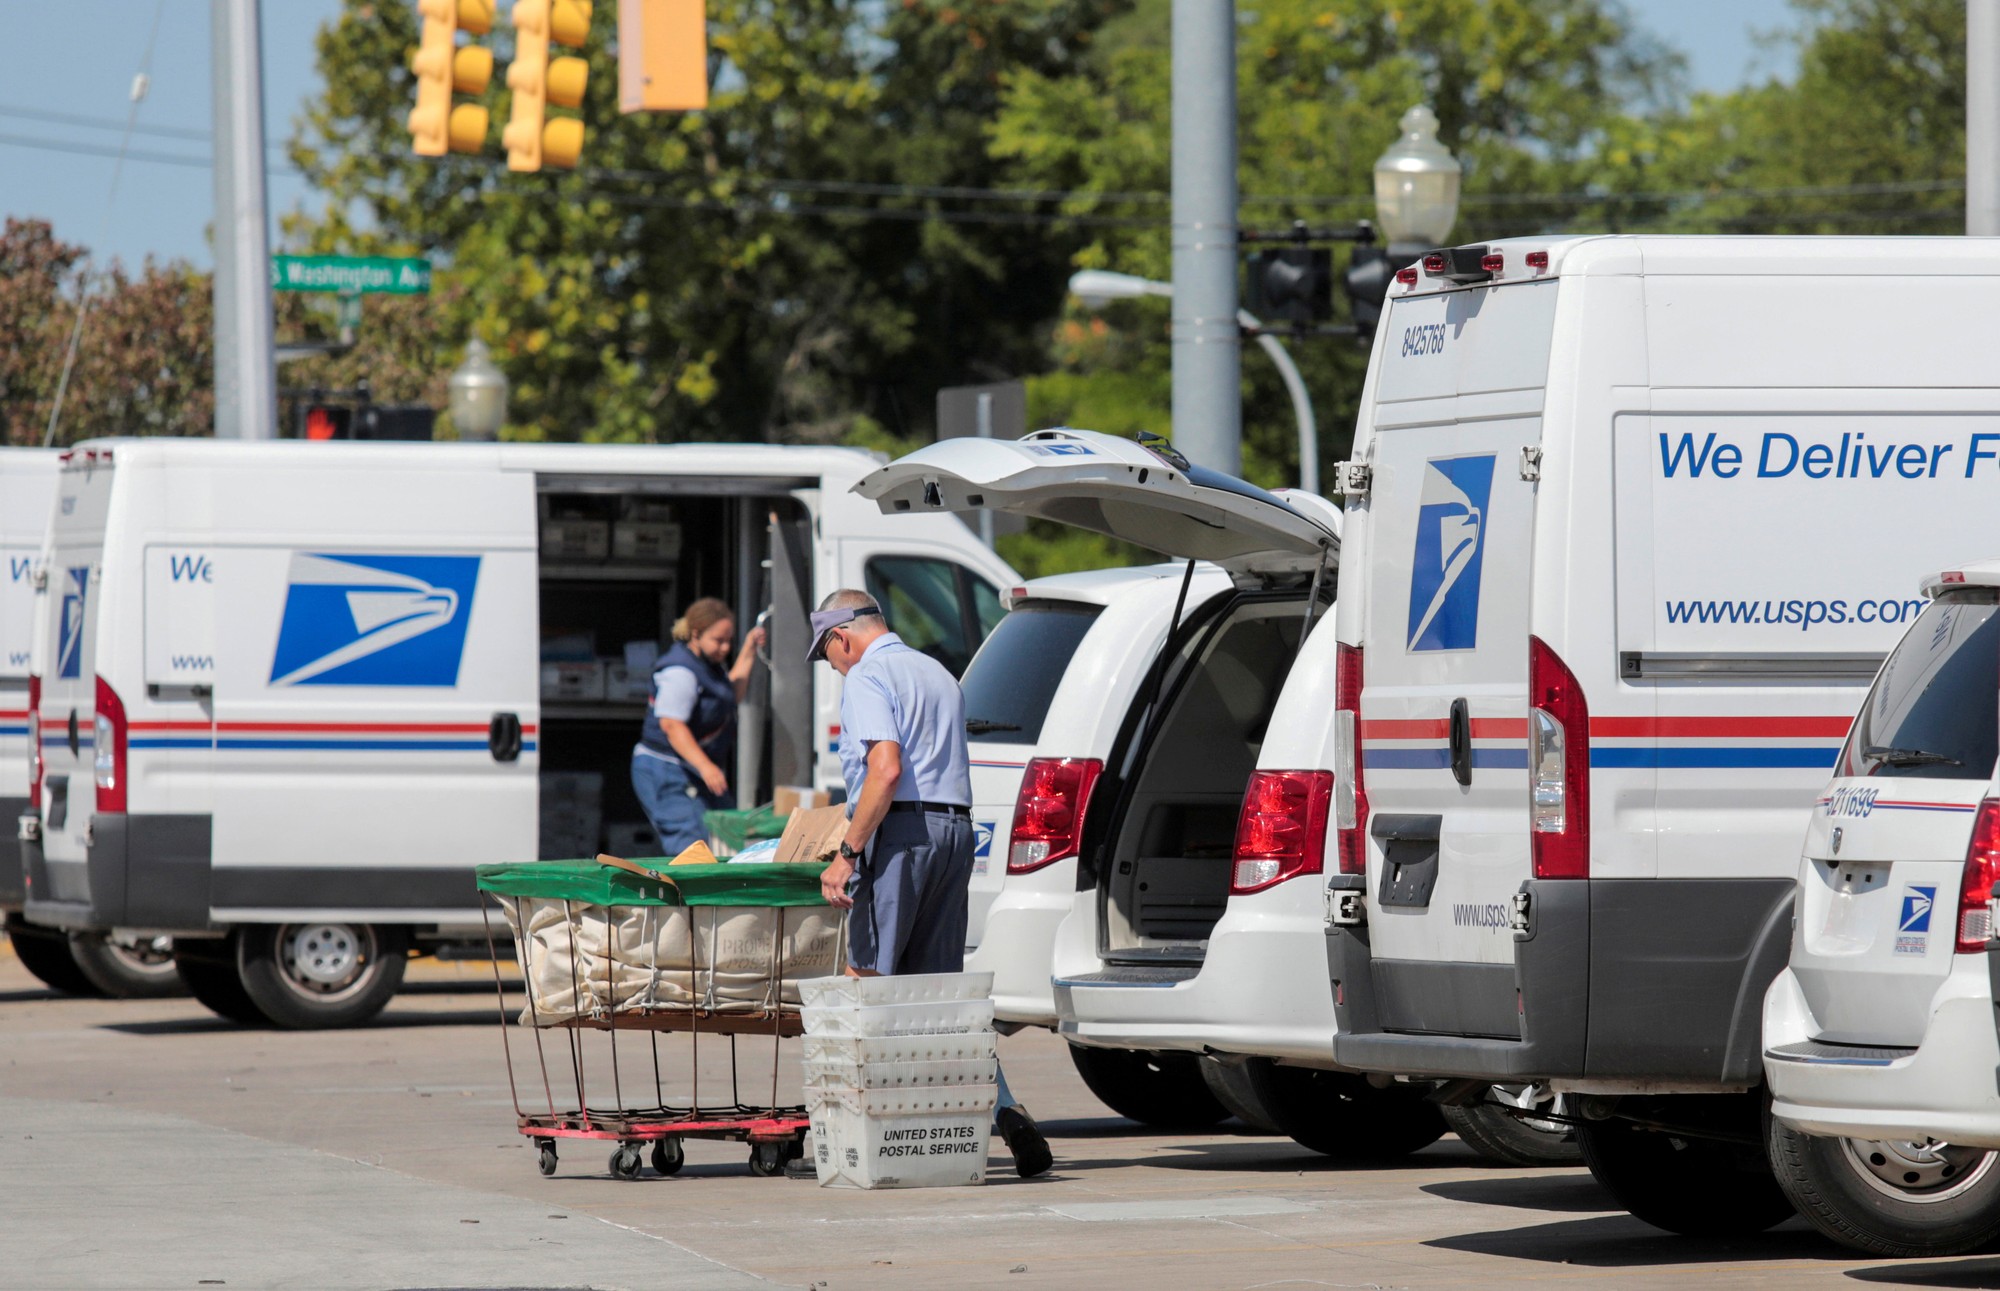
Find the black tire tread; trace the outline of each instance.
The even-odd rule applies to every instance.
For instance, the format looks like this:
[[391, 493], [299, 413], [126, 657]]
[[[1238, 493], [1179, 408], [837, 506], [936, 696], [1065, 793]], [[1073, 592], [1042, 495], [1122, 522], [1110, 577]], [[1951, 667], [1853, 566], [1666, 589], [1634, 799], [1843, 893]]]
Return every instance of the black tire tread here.
[[1464, 1106], [1441, 1108], [1442, 1114], [1451, 1131], [1482, 1157], [1497, 1163], [1530, 1168], [1579, 1165], [1582, 1161], [1582, 1152], [1573, 1133], [1557, 1136], [1524, 1123], [1519, 1118], [1489, 1104], [1472, 1104]]
[[[1813, 1158], [1838, 1151], [1836, 1140], [1816, 1139], [1773, 1121], [1769, 1132], [1770, 1155], [1779, 1184], [1800, 1215], [1818, 1231], [1839, 1244], [1873, 1256], [1889, 1258], [1948, 1257], [1988, 1248], [2000, 1239], [2000, 1173], [1990, 1174], [1982, 1183], [1985, 1204], [1953, 1230], [1924, 1240], [1898, 1239], [1858, 1221], [1856, 1209], [1871, 1209], [1822, 1185], [1830, 1164]], [[1885, 1200], [1863, 1195], [1878, 1217], [1886, 1214]]]
[[1613, 1120], [1581, 1124], [1576, 1135], [1586, 1166], [1622, 1209], [1656, 1228], [1690, 1237], [1740, 1237], [1763, 1232], [1793, 1215], [1794, 1209], [1772, 1174], [1746, 1170], [1748, 1150], [1712, 1140], [1676, 1137]]
[[71, 950], [79, 971], [101, 993], [111, 998], [126, 999], [155, 999], [181, 997], [189, 994], [188, 989], [170, 961], [156, 971], [135, 970], [112, 951], [104, 935], [97, 933], [78, 933], [71, 937]]
[[67, 935], [57, 930], [37, 928], [28, 924], [18, 915], [8, 915], [5, 926], [14, 953], [28, 972], [53, 991], [82, 998], [101, 998], [104, 992], [94, 985], [78, 966]]
[[1253, 1059], [1245, 1068], [1259, 1104], [1270, 1112], [1281, 1132], [1311, 1150], [1339, 1160], [1378, 1161], [1401, 1158], [1432, 1144], [1446, 1133], [1446, 1124], [1436, 1105], [1427, 1100], [1427, 1090], [1413, 1085], [1376, 1086], [1357, 1073], [1282, 1066], [1267, 1059]]
[[1211, 1092], [1227, 1111], [1252, 1132], [1264, 1135], [1283, 1135], [1267, 1109], [1258, 1102], [1243, 1064], [1226, 1064], [1211, 1058], [1202, 1058], [1200, 1062], [1200, 1070]]
[[232, 940], [240, 940], [239, 963], [243, 987], [263, 1015], [274, 1025], [289, 1030], [333, 1029], [361, 1025], [379, 1014], [399, 990], [407, 964], [407, 940], [402, 929], [376, 926], [378, 976], [368, 990], [337, 1005], [319, 1006], [303, 1001], [281, 982], [276, 942], [278, 925], [253, 925], [239, 929]]
[[1171, 1130], [1205, 1129], [1227, 1119], [1229, 1112], [1216, 1098], [1202, 1075], [1196, 1055], [1132, 1050], [1088, 1048], [1073, 1044], [1069, 1046], [1072, 1063], [1091, 1092], [1113, 1112], [1140, 1123]]
[[234, 945], [233, 941], [199, 942], [187, 947], [176, 945], [174, 962], [177, 974], [195, 1000], [220, 1017], [247, 1026], [267, 1026], [271, 1024], [244, 988], [232, 955], [226, 953]]

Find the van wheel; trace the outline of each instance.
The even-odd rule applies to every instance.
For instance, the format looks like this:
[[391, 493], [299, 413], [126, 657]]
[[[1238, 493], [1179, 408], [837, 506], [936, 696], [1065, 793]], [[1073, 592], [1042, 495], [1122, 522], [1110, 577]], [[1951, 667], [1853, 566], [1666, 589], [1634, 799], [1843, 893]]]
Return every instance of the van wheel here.
[[1527, 1167], [1570, 1166], [1582, 1163], [1582, 1151], [1570, 1126], [1514, 1112], [1492, 1103], [1480, 1103], [1464, 1106], [1445, 1106], [1440, 1110], [1449, 1128], [1468, 1146], [1484, 1158], [1502, 1164]]
[[1981, 1249], [2000, 1237], [2000, 1155], [1990, 1150], [1954, 1146], [1937, 1140], [1882, 1142], [1809, 1136], [1772, 1121], [1769, 1150], [1779, 1184], [1800, 1213], [1819, 1231], [1841, 1244], [1878, 1257], [1942, 1257]]
[[1210, 1091], [1229, 1113], [1249, 1129], [1259, 1134], [1276, 1135], [1282, 1133], [1266, 1108], [1256, 1101], [1256, 1095], [1242, 1063], [1230, 1064], [1205, 1056], [1200, 1061], [1200, 1069]]
[[1164, 1129], [1200, 1129], [1216, 1125], [1230, 1114], [1210, 1091], [1198, 1065], [1199, 1059], [1193, 1054], [1094, 1048], [1071, 1044], [1069, 1048], [1074, 1066], [1091, 1092], [1111, 1110], [1131, 1120]]
[[188, 994], [188, 990], [175, 969], [169, 939], [144, 937], [131, 941], [116, 940], [102, 933], [74, 933], [70, 948], [79, 971], [102, 993], [113, 998], [130, 999], [170, 998]]
[[219, 1017], [247, 1026], [268, 1026], [269, 1022], [245, 989], [234, 954], [235, 939], [221, 940], [203, 938], [174, 944], [173, 955], [175, 971], [194, 999]]
[[1447, 1126], [1437, 1106], [1427, 1100], [1425, 1087], [1405, 1084], [1377, 1087], [1359, 1074], [1280, 1065], [1268, 1059], [1254, 1059], [1244, 1067], [1258, 1104], [1268, 1111], [1280, 1131], [1311, 1150], [1344, 1160], [1385, 1160], [1405, 1156], [1431, 1144], [1444, 1135]]
[[1579, 1124], [1576, 1131], [1585, 1164], [1618, 1205], [1646, 1223], [1682, 1235], [1708, 1237], [1741, 1236], [1763, 1232], [1794, 1213], [1763, 1154], [1746, 1145], [1642, 1129], [1622, 1120]]
[[259, 1010], [278, 1027], [303, 1030], [338, 1028], [360, 1024], [378, 1015], [401, 985], [407, 961], [407, 935], [403, 929], [361, 924], [317, 922], [274, 925], [254, 925], [239, 929], [239, 961], [244, 988]]
[[48, 988], [63, 994], [88, 998], [101, 997], [103, 993], [83, 974], [72, 951], [68, 935], [60, 931], [40, 928], [29, 924], [17, 913], [6, 917], [5, 928], [11, 947], [25, 969]]

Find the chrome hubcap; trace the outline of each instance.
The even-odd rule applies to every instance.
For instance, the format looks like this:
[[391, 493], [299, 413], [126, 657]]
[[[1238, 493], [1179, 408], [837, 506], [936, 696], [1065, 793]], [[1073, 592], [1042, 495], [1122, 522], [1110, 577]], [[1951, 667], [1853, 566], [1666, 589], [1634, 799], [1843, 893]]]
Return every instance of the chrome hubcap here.
[[364, 975], [375, 957], [373, 938], [368, 930], [350, 925], [317, 923], [286, 926], [279, 931], [279, 949], [286, 979], [304, 992], [321, 998], [351, 989]]
[[1932, 1202], [1948, 1199], [1972, 1187], [1994, 1167], [1995, 1153], [1985, 1149], [1958, 1146], [1933, 1139], [1917, 1141], [1871, 1141], [1843, 1139], [1843, 1148], [1862, 1179], [1878, 1191], [1903, 1201]]

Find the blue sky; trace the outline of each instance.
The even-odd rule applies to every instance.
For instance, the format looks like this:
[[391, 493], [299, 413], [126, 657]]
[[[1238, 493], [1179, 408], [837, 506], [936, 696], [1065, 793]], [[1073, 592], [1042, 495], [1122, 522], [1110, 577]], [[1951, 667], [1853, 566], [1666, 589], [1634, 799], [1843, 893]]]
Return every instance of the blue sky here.
[[[55, 4], [2, 0], [8, 39], [0, 49], [0, 215], [50, 218], [59, 236], [135, 264], [149, 255], [210, 263], [206, 232], [212, 212], [212, 180], [205, 164], [187, 165], [152, 158], [205, 162], [210, 119], [209, 0], [64, 0]], [[1755, 34], [1788, 25], [1787, 0], [1628, 0], [1628, 8], [1643, 26], [1688, 56], [1691, 87], [1723, 91], [1751, 79], [1790, 71], [1756, 43]], [[282, 146], [303, 103], [316, 89], [312, 42], [317, 27], [340, 9], [339, 0], [265, 0], [262, 7], [267, 138]], [[157, 8], [160, 18], [149, 93], [138, 118], [142, 130], [172, 132], [135, 134], [115, 202], [106, 202], [133, 73], [139, 68]], [[312, 201], [303, 181], [283, 173], [283, 153], [273, 152], [270, 192], [273, 215]]]

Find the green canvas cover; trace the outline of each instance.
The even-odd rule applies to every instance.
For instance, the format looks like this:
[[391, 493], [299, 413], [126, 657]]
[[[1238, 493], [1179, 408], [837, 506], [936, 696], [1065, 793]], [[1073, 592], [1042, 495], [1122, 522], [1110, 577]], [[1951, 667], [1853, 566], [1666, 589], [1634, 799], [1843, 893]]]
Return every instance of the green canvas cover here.
[[478, 866], [475, 879], [480, 890], [506, 896], [566, 900], [597, 905], [784, 907], [824, 905], [819, 882], [825, 863], [688, 864], [668, 867], [668, 858], [650, 858], [635, 862], [658, 870], [670, 879], [673, 886], [593, 861], [554, 861]]
[[730, 853], [740, 852], [756, 841], [781, 838], [788, 822], [788, 818], [779, 816], [771, 804], [744, 809], [713, 810], [703, 813], [703, 823], [716, 845]]

